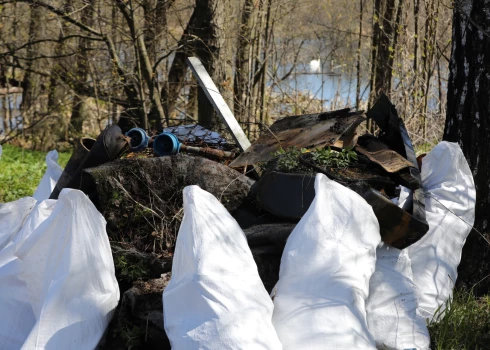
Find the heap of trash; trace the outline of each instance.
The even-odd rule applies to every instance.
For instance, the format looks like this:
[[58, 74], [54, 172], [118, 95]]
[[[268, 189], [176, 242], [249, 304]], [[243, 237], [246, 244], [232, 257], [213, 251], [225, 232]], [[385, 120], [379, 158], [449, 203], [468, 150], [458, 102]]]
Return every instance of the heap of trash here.
[[[33, 196], [0, 205], [0, 349], [115, 349], [122, 348], [189, 349], [430, 349], [428, 322], [437, 322], [444, 313], [456, 281], [462, 248], [474, 221], [476, 191], [471, 172], [458, 144], [442, 142], [429, 153], [417, 157], [404, 123], [387, 97], [383, 95], [368, 113], [347, 109], [315, 114], [285, 117], [272, 124], [246, 149], [217, 133], [197, 125], [169, 127], [152, 136], [138, 127], [123, 133], [115, 124], [107, 128], [95, 139], [82, 137], [64, 170], [57, 163], [57, 151], [48, 152], [46, 173]], [[379, 127], [378, 135], [360, 134], [360, 125], [370, 119]]]

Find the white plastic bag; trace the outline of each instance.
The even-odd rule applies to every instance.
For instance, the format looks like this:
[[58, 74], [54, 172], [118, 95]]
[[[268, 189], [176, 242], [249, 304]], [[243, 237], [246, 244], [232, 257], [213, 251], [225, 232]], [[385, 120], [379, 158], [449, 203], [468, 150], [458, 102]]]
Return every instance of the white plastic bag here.
[[0, 320], [0, 349], [92, 349], [96, 347], [108, 324], [119, 299], [119, 294], [109, 242], [105, 229], [106, 222], [85, 194], [78, 190], [64, 189], [57, 200], [45, 200], [35, 206], [16, 235], [0, 252], [0, 309], [2, 313]]
[[0, 252], [0, 346], [0, 350], [20, 349], [36, 321], [30, 301], [30, 297], [25, 283], [20, 277], [22, 270], [22, 261], [14, 254], [19, 246], [29, 235], [35, 229], [42, 223], [51, 212], [53, 201], [46, 201], [35, 207], [36, 199], [27, 197], [16, 201], [0, 205], [0, 234], [2, 241]]
[[375, 268], [376, 248], [380, 242], [379, 224], [371, 208], [364, 199], [354, 192], [318, 173], [315, 182], [315, 198], [308, 210], [289, 237], [281, 261], [280, 276], [276, 289], [274, 305], [273, 323], [284, 349], [313, 349], [375, 349], [375, 342], [367, 327], [365, 304], [369, 291], [369, 280]]
[[46, 156], [46, 161], [47, 167], [46, 171], [41, 180], [33, 196], [36, 200], [41, 201], [49, 198], [59, 179], [63, 171], [63, 170], [57, 162], [58, 160], [58, 152], [55, 150], [51, 150]]
[[4, 203], [0, 203], [0, 252], [14, 237], [23, 225], [24, 221], [36, 204], [36, 200], [31, 197], [26, 197], [12, 202]]
[[184, 216], [177, 239], [172, 270], [172, 279], [163, 294], [164, 322], [166, 332], [174, 350], [184, 350], [207, 349], [211, 350], [230, 349], [282, 349], [271, 322], [273, 304], [261, 281], [245, 236], [237, 223], [223, 206], [214, 196], [194, 185], [184, 188]]
[[[457, 278], [457, 268], [460, 262], [463, 246], [474, 222], [476, 194], [472, 173], [458, 144], [446, 142], [440, 142], [424, 159], [421, 173], [425, 196], [426, 219], [429, 224], [429, 232], [420, 240], [408, 248], [408, 253], [412, 263], [414, 282], [420, 290], [419, 311], [424, 318], [435, 319], [444, 311], [446, 303], [451, 296], [453, 288]], [[435, 315], [440, 306], [439, 314]]]
[[425, 321], [417, 312], [417, 305], [418, 291], [413, 282], [411, 263], [406, 250], [401, 250], [385, 245], [377, 249], [376, 269], [370, 280], [370, 293], [366, 305], [368, 326], [375, 339], [378, 349], [395, 350], [403, 350], [407, 349], [426, 350], [430, 348], [430, 337]]

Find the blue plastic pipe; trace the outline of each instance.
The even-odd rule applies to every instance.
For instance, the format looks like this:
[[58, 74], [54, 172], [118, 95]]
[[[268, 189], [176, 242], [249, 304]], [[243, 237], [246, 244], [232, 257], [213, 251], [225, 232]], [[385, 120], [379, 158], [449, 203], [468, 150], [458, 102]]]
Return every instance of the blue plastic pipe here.
[[130, 130], [125, 134], [125, 135], [131, 138], [130, 149], [134, 152], [140, 151], [148, 147], [149, 139], [148, 135], [147, 135], [146, 131], [140, 128], [134, 128]]
[[178, 139], [174, 134], [165, 132], [159, 135], [154, 139], [153, 144], [153, 148], [155, 153], [159, 156], [165, 156], [174, 155], [180, 152], [180, 143]]

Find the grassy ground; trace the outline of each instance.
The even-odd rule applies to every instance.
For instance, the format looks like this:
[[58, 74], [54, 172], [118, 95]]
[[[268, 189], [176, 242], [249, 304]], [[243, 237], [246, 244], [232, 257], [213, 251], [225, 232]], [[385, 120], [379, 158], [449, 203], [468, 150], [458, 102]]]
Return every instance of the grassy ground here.
[[[42, 152], [32, 151], [9, 145], [2, 145], [3, 150], [0, 159], [0, 203], [13, 201], [26, 196], [32, 196], [46, 169], [46, 165], [45, 161], [46, 153]], [[58, 163], [64, 168], [70, 156], [70, 153], [59, 153]]]
[[453, 300], [449, 304], [450, 308], [438, 323], [434, 323], [429, 326], [429, 330], [431, 335], [431, 350], [479, 350], [490, 349], [490, 297], [476, 298], [471, 292], [459, 291], [455, 293]]

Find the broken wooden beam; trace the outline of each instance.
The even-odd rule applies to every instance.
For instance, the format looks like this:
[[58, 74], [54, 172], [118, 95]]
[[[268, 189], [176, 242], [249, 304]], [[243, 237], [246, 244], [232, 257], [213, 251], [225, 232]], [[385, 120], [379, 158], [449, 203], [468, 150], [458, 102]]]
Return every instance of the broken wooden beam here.
[[233, 137], [241, 151], [244, 151], [250, 147], [250, 142], [235, 118], [232, 112], [209, 75], [202, 63], [197, 57], [187, 57], [186, 61], [204, 92], [213, 106], [215, 110]]

